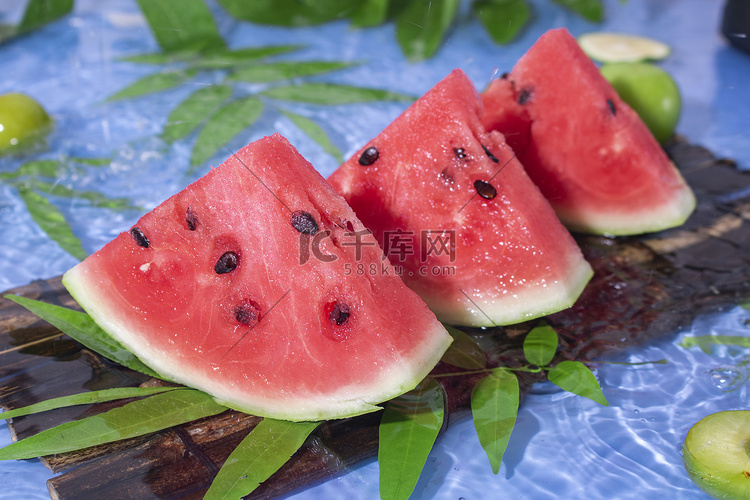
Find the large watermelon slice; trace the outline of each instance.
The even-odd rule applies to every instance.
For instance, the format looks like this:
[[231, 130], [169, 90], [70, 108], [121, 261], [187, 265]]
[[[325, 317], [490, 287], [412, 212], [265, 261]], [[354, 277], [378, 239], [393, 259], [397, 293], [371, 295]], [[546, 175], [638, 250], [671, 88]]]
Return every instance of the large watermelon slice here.
[[[142, 217], [137, 224], [65, 274], [63, 283], [97, 323], [160, 374], [172, 380], [204, 390], [230, 406], [254, 414], [289, 420], [319, 420], [348, 416], [378, 409], [374, 405], [413, 388], [437, 364], [451, 338], [418, 296], [406, 287], [383, 257], [382, 251], [349, 207], [283, 137], [275, 135], [250, 144], [202, 178]], [[356, 273], [357, 266], [363, 266], [368, 272]]]
[[690, 189], [641, 119], [620, 97], [567, 31], [563, 28], [546, 32], [516, 64], [510, 73], [492, 82], [482, 96], [485, 106], [483, 123], [488, 130], [496, 130], [505, 134], [530, 176], [550, 202], [563, 222], [572, 230], [600, 234], [622, 235], [656, 231], [682, 224], [694, 209], [695, 199]]
[[516, 323], [566, 308], [574, 302], [593, 273], [576, 244], [539, 191], [530, 180], [500, 133], [486, 133], [480, 122], [481, 101], [473, 85], [462, 71], [457, 69], [411, 106], [380, 134], [330, 176], [329, 181], [346, 199], [363, 222], [375, 235], [406, 283], [421, 296], [442, 321], [454, 324], [484, 326]]

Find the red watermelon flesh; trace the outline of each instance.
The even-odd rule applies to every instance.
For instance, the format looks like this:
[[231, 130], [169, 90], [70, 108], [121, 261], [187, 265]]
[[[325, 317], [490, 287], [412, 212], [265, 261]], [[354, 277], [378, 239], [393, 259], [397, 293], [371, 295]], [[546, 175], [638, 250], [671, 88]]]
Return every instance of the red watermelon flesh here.
[[480, 122], [481, 101], [473, 85], [462, 71], [457, 69], [416, 102], [381, 133], [327, 179], [344, 197], [366, 226], [372, 231], [407, 284], [420, 295], [442, 321], [460, 325], [483, 326], [515, 323], [554, 312], [570, 306], [581, 292], [592, 273], [575, 242], [525, 172], [500, 133], [486, 133]]
[[600, 234], [623, 235], [657, 231], [682, 224], [694, 209], [695, 199], [689, 187], [641, 119], [620, 97], [567, 31], [561, 28], [546, 32], [517, 63], [509, 74], [492, 82], [482, 96], [485, 106], [483, 123], [488, 129], [503, 132], [513, 146], [529, 175], [552, 205], [563, 222], [572, 230]]
[[[395, 275], [378, 246], [345, 202], [284, 138], [276, 134], [246, 146], [219, 167], [143, 216], [137, 224], [65, 274], [63, 283], [95, 321], [153, 369], [169, 379], [206, 391], [231, 407], [255, 414], [289, 420], [320, 420], [353, 415], [378, 409], [374, 405], [413, 388], [436, 364], [451, 341], [449, 335], [423, 302]], [[368, 273], [351, 272], [359, 264], [368, 269]], [[353, 244], [358, 233], [361, 245]]]

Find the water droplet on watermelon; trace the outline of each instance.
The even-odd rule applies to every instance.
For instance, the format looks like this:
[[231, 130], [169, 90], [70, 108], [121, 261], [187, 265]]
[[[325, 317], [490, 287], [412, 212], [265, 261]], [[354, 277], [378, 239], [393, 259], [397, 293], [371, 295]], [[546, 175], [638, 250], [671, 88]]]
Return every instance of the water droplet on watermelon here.
[[252, 326], [258, 322], [260, 318], [260, 306], [255, 301], [249, 300], [242, 301], [242, 303], [235, 307], [234, 314], [236, 321], [241, 324], [247, 326]]
[[485, 181], [480, 180], [476, 180], [474, 183], [474, 187], [478, 194], [483, 198], [489, 200], [493, 199], [497, 194], [497, 190], [489, 183]]
[[340, 302], [336, 302], [329, 313], [328, 318], [331, 324], [339, 326], [345, 324], [348, 320], [350, 315], [350, 311], [349, 306], [345, 304]]
[[130, 230], [130, 234], [138, 245], [145, 248], [149, 248], [150, 242], [142, 231], [142, 230], [135, 226]]
[[197, 227], [198, 221], [197, 215], [191, 207], [188, 207], [185, 220], [187, 227], [190, 231], [195, 231]]
[[454, 155], [459, 159], [463, 159], [467, 157], [467, 155], [464, 148], [460, 147], [458, 148], [453, 148]]
[[298, 209], [297, 211], [293, 212], [290, 221], [291, 225], [299, 232], [303, 234], [315, 235], [319, 229], [318, 225], [313, 216], [309, 213]]
[[235, 252], [231, 251], [227, 251], [220, 257], [215, 265], [214, 269], [217, 274], [223, 274], [228, 273], [235, 270], [239, 263], [239, 256]]
[[519, 93], [517, 99], [518, 104], [523, 105], [528, 101], [531, 97], [532, 92], [531, 89], [525, 88], [523, 88]]
[[360, 165], [364, 166], [368, 166], [373, 164], [379, 157], [379, 152], [377, 148], [373, 146], [366, 148], [358, 160]]
[[611, 99], [607, 99], [606, 101], [610, 111], [613, 116], [617, 115], [616, 114], [616, 110], [614, 102]]
[[494, 155], [486, 146], [482, 145], [482, 147], [484, 150], [486, 154], [493, 162], [498, 163], [499, 163], [499, 159], [495, 156]]

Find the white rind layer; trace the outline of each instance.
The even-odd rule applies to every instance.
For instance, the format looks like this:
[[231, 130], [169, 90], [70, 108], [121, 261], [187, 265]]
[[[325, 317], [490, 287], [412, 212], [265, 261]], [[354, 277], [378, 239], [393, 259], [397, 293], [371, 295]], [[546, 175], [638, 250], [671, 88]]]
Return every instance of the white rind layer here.
[[237, 410], [260, 416], [292, 421], [317, 421], [350, 417], [382, 409], [376, 405], [411, 390], [424, 379], [438, 362], [452, 341], [451, 337], [439, 322], [435, 322], [434, 330], [427, 335], [420, 351], [414, 352], [412, 357], [392, 361], [390, 368], [382, 371], [378, 379], [362, 385], [344, 387], [338, 392], [323, 398], [294, 396], [286, 398], [282, 395], [274, 399], [260, 398], [211, 376], [209, 367], [202, 371], [188, 369], [174, 353], [155, 350], [144, 342], [143, 328], [127, 323], [105, 300], [106, 296], [112, 293], [112, 285], [97, 278], [83, 262], [65, 273], [62, 282], [78, 303], [103, 330], [121, 343], [144, 363], [166, 379], [201, 390], [215, 397], [219, 403]]

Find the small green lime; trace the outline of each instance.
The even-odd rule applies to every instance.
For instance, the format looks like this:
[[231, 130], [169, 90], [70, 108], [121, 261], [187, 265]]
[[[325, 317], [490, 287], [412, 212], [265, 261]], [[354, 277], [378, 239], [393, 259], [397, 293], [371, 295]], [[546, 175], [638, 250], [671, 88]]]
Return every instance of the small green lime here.
[[51, 127], [53, 121], [42, 106], [34, 99], [24, 94], [18, 93], [0, 94], [0, 154], [14, 152], [30, 146], [47, 133]]
[[613, 63], [604, 65], [601, 69], [602, 74], [612, 85], [624, 101], [637, 112], [659, 142], [663, 143], [672, 135], [678, 122], [681, 111], [681, 98], [678, 86], [669, 74], [661, 68], [649, 63]]
[[662, 42], [650, 38], [619, 33], [595, 32], [581, 35], [578, 39], [578, 43], [587, 55], [593, 59], [604, 63], [623, 62], [636, 62], [663, 59], [669, 55], [671, 50], [669, 46]]
[[714, 498], [725, 500], [737, 500], [750, 498], [750, 411], [744, 410], [716, 412], [702, 419], [691, 428], [682, 447], [683, 462], [689, 477], [699, 487]]

